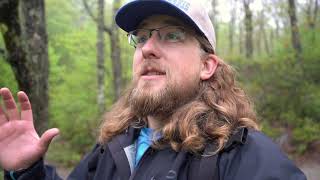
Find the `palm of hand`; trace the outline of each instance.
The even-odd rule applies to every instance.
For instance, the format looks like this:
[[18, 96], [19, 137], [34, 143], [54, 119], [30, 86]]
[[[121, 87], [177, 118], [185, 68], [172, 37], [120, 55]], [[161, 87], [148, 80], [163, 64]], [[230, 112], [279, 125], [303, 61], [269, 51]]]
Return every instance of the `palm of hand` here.
[[6, 114], [0, 106], [0, 165], [3, 169], [10, 170], [15, 170], [27, 168], [37, 161], [45, 154], [52, 139], [55, 136], [59, 133], [58, 129], [51, 129], [45, 132], [40, 139], [35, 129], [33, 122], [32, 112], [30, 103], [26, 94], [22, 92], [18, 92], [18, 97], [21, 108], [21, 113], [19, 114], [17, 107], [13, 98], [10, 92], [7, 88], [0, 89], [0, 94], [4, 101], [4, 105], [6, 109]]

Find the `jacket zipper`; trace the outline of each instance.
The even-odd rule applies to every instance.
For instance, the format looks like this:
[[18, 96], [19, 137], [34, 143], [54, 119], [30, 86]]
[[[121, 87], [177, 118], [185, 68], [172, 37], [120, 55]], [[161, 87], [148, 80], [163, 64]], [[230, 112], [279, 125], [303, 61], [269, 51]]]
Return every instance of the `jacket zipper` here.
[[130, 179], [128, 180], [133, 180], [137, 172], [145, 158], [151, 153], [152, 149], [150, 146], [143, 155], [137, 165], [134, 169], [134, 170], [130, 176]]

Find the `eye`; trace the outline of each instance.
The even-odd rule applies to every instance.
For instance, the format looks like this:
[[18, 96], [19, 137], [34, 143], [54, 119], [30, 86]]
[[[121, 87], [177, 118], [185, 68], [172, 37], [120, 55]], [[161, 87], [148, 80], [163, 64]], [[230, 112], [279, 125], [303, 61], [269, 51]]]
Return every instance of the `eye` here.
[[136, 31], [134, 35], [135, 35], [135, 42], [139, 44], [143, 44], [148, 40], [150, 32], [147, 30], [143, 29], [140, 29], [136, 30]]
[[145, 35], [141, 36], [136, 36], [136, 42], [140, 44], [141, 44], [145, 43], [148, 39], [149, 38]]
[[177, 42], [181, 41], [185, 39], [185, 35], [183, 31], [179, 30], [176, 30], [168, 32], [165, 34], [164, 40], [166, 41], [173, 42]]

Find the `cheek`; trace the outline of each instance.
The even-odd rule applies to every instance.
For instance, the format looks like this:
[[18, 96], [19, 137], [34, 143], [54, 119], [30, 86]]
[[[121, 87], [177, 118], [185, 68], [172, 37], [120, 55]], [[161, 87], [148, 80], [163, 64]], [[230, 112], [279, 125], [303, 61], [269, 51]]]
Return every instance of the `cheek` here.
[[138, 72], [140, 64], [141, 64], [142, 58], [141, 60], [141, 55], [137, 52], [135, 52], [133, 57], [132, 72], [134, 77], [137, 72]]
[[180, 87], [189, 86], [189, 83], [187, 82], [194, 82], [200, 80], [200, 71], [198, 66], [197, 65], [189, 64], [180, 64], [180, 66], [178, 66], [174, 69], [171, 69], [171, 79], [173, 79], [174, 83], [179, 85]]

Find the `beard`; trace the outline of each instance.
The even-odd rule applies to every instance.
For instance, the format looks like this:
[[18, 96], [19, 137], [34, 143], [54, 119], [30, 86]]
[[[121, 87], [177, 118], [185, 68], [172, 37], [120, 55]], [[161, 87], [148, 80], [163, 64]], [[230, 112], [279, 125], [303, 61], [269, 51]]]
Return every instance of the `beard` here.
[[138, 117], [143, 118], [149, 116], [155, 116], [159, 117], [163, 119], [173, 114], [175, 111], [177, 109], [183, 105], [191, 101], [198, 96], [200, 88], [200, 79], [193, 78], [186, 81], [183, 85], [183, 87], [178, 85], [178, 84], [168, 80], [168, 81], [163, 88], [156, 91], [153, 91], [146, 87], [138, 87], [137, 81], [133, 83], [129, 91], [129, 104], [132, 111]]

